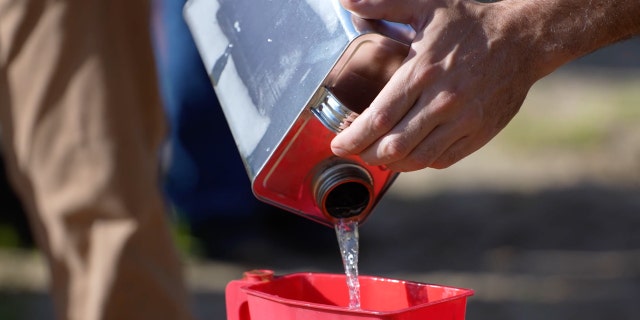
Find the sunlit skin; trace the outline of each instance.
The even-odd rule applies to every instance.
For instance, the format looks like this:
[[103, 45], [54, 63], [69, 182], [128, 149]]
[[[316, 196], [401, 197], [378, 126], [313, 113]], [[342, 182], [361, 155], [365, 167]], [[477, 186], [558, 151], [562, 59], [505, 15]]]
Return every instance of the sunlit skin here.
[[467, 0], [340, 0], [344, 7], [362, 18], [381, 19], [409, 24], [416, 30], [417, 34], [406, 59], [372, 103], [350, 126], [334, 138], [331, 145], [332, 151], [338, 156], [358, 155], [370, 165], [384, 165], [397, 172], [413, 171], [425, 168], [447, 168], [485, 145], [505, 127], [518, 111], [532, 85], [564, 64], [600, 48], [630, 37], [640, 34], [640, 0], [505, 0], [493, 3], [483, 3]]

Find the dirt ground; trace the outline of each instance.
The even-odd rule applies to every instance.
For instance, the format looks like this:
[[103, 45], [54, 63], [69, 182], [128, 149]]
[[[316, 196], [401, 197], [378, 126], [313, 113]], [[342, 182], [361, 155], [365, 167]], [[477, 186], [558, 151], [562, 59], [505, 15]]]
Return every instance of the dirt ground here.
[[[360, 273], [474, 289], [476, 294], [468, 299], [466, 318], [470, 320], [521, 320], [536, 319], [555, 320], [638, 319], [640, 312], [640, 128], [639, 104], [640, 67], [637, 61], [640, 43], [635, 41], [615, 53], [603, 52], [599, 63], [585, 62], [602, 69], [584, 69], [578, 64], [540, 82], [531, 93], [520, 114], [506, 130], [485, 148], [449, 169], [402, 174], [360, 230]], [[280, 275], [298, 271], [343, 272], [332, 230], [327, 227], [321, 239], [296, 238], [297, 249], [257, 242], [248, 247], [243, 261], [187, 260], [187, 271], [194, 299], [194, 309], [202, 319], [225, 319], [223, 286], [251, 268], [270, 268]], [[41, 259], [36, 255], [20, 253], [0, 253], [0, 313], [11, 319], [52, 319], [50, 301], [43, 291], [47, 281]], [[590, 128], [601, 128], [595, 132], [579, 131], [581, 139], [568, 139], [576, 132], [552, 131], [558, 128], [543, 128], [522, 140], [512, 140], [529, 121], [557, 120], [558, 127], [570, 122], [563, 119], [585, 119]], [[630, 55], [633, 65], [616, 65]], [[547, 132], [560, 132], [553, 138], [544, 137]]]

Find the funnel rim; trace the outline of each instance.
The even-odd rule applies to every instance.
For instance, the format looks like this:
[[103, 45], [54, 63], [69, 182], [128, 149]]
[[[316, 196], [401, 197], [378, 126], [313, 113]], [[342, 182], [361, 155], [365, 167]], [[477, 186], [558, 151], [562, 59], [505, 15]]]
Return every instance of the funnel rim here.
[[299, 272], [276, 277], [272, 281], [253, 284], [241, 288], [247, 295], [269, 300], [274, 302], [306, 309], [324, 310], [342, 313], [382, 316], [388, 316], [395, 315], [451, 301], [469, 297], [475, 293], [473, 289], [464, 288], [406, 280], [388, 278], [379, 276], [367, 275], [360, 275], [357, 277], [361, 280], [365, 279], [374, 281], [395, 282], [406, 284], [413, 284], [421, 286], [425, 286], [451, 289], [458, 290], [455, 295], [433, 301], [426, 302], [421, 304], [393, 310], [378, 311], [367, 309], [350, 309], [346, 306], [341, 306], [291, 299], [257, 290], [258, 287], [268, 285], [269, 282], [278, 281], [282, 281], [286, 279], [298, 277], [323, 276], [327, 277], [344, 278], [346, 282], [346, 275], [342, 274], [315, 272]]

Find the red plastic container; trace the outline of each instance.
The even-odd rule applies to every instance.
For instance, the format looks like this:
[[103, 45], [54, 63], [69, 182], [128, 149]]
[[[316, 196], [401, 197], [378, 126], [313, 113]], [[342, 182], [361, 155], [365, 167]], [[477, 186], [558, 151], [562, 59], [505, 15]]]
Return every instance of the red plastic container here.
[[465, 320], [466, 298], [473, 294], [472, 290], [370, 276], [360, 276], [361, 309], [355, 310], [348, 308], [349, 298], [345, 275], [321, 273], [298, 273], [275, 277], [269, 269], [245, 273], [245, 279], [231, 282], [227, 287], [226, 295], [227, 301], [227, 320], [284, 320], [293, 319], [316, 320], [354, 319], [363, 320], [376, 319], [393, 320], [436, 319]]

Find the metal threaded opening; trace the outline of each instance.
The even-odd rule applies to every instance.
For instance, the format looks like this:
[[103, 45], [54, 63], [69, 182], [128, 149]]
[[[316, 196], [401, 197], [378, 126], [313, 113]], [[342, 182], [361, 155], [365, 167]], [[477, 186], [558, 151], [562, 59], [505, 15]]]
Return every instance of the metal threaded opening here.
[[357, 182], [346, 182], [335, 187], [327, 194], [324, 206], [329, 215], [336, 218], [348, 218], [356, 216], [363, 212], [367, 207], [370, 201], [371, 196], [368, 188], [361, 183]]
[[316, 201], [324, 214], [337, 219], [351, 218], [368, 213], [372, 205], [373, 189], [371, 178], [366, 170], [358, 165], [347, 163], [343, 163], [328, 168], [321, 173], [316, 181]]
[[311, 111], [325, 127], [337, 134], [350, 125], [350, 123], [359, 115], [343, 105], [329, 90], [325, 90], [324, 95], [319, 104], [311, 108]]

